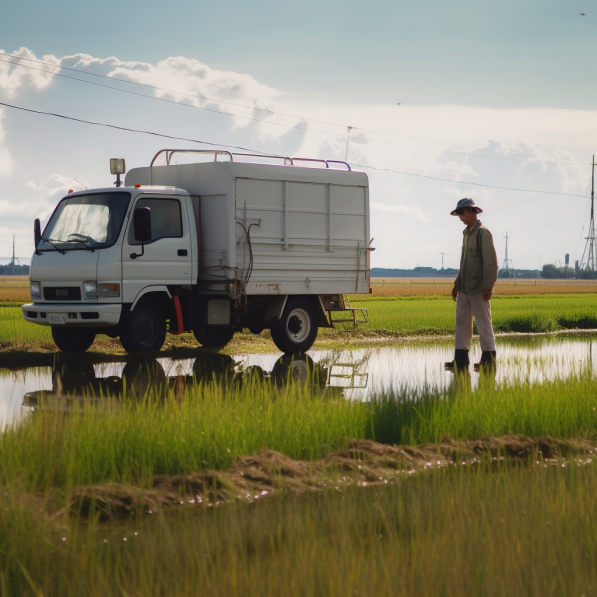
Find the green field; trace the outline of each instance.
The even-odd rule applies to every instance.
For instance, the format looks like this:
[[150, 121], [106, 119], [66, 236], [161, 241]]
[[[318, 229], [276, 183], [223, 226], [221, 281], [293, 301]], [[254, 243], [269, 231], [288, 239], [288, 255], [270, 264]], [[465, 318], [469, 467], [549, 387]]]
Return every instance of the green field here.
[[[593, 295], [572, 295], [507, 296], [495, 297], [492, 301], [494, 327], [497, 332], [549, 332], [564, 329], [597, 329], [597, 298]], [[448, 297], [360, 297], [353, 299], [353, 306], [366, 307], [369, 311], [369, 323], [358, 328], [361, 335], [377, 336], [382, 335], [403, 336], [431, 334], [436, 335], [453, 333], [455, 328], [455, 303]], [[49, 328], [25, 322], [20, 307], [12, 306], [0, 306], [0, 349], [20, 349], [33, 348], [47, 350], [54, 350]], [[118, 342], [104, 338], [107, 350], [112, 346], [119, 346]], [[334, 337], [327, 331], [320, 336], [328, 341]], [[250, 342], [252, 336], [247, 333], [241, 336]], [[176, 339], [169, 338], [169, 343], [176, 345]]]
[[[566, 380], [532, 385], [524, 381], [497, 388], [489, 375], [474, 393], [465, 382], [446, 394], [412, 394], [396, 389], [366, 402], [344, 400], [338, 393], [328, 395], [314, 379], [303, 388], [293, 383], [280, 387], [257, 378], [225, 384], [215, 381], [188, 386], [182, 394], [172, 389], [160, 398], [156, 387], [143, 397], [120, 397], [64, 412], [41, 407], [23, 424], [5, 431], [0, 442], [0, 595], [197, 595], [329, 595], [494, 594], [498, 595], [591, 594], [597, 587], [597, 529], [592, 522], [597, 513], [597, 472], [590, 453], [597, 449], [597, 382], [589, 371]], [[468, 438], [519, 433], [535, 437], [571, 438], [585, 450], [577, 461], [573, 450], [566, 459], [544, 460], [542, 452], [532, 451], [513, 462], [499, 446], [485, 456], [471, 451], [464, 459], [445, 437]], [[383, 445], [418, 445], [441, 440], [440, 453], [422, 445], [418, 465], [383, 456]], [[358, 449], [345, 450], [357, 438], [377, 440], [377, 470]], [[228, 471], [244, 456], [251, 456], [235, 479], [267, 490], [240, 493]], [[164, 510], [159, 504], [160, 488], [166, 481], [179, 497]], [[177, 485], [175, 480], [208, 469], [216, 469], [199, 483]], [[102, 506], [112, 495], [127, 506], [127, 514]], [[275, 450], [295, 459], [287, 462], [268, 450]]]
[[[398, 385], [365, 401], [348, 400], [313, 376], [303, 387], [293, 382], [278, 384], [257, 374], [234, 375], [178, 386], [164, 377], [139, 396], [132, 385], [119, 396], [99, 396], [87, 401], [48, 397], [21, 423], [0, 434], [0, 595], [136, 595], [389, 595], [589, 595], [597, 593], [597, 500], [597, 468], [592, 461], [597, 450], [597, 381], [591, 367], [566, 379], [536, 384], [525, 378], [498, 384], [491, 374], [481, 375], [473, 392], [468, 375], [458, 376], [447, 391], [408, 390]], [[496, 328], [503, 331], [551, 331], [564, 328], [597, 328], [593, 295], [498, 297], [492, 303]], [[374, 337], [453, 333], [455, 304], [448, 298], [365, 298], [357, 304], [368, 307], [371, 322], [360, 334]], [[18, 306], [0, 306], [0, 349], [23, 356], [24, 351], [53, 350], [49, 329], [24, 322]], [[549, 357], [533, 363], [533, 375], [550, 368]], [[97, 348], [109, 354], [113, 347], [108, 340]], [[65, 367], [85, 366], [72, 358]]]
[[[597, 297], [593, 295], [540, 295], [538, 296], [508, 296], [494, 297], [491, 302], [494, 327], [497, 332], [543, 332], [564, 329], [597, 329]], [[372, 297], [355, 297], [352, 303], [355, 307], [366, 307], [369, 311], [370, 323], [363, 327], [369, 330], [382, 330], [391, 333], [416, 334], [427, 333], [452, 333], [455, 329], [455, 303], [450, 297]]]

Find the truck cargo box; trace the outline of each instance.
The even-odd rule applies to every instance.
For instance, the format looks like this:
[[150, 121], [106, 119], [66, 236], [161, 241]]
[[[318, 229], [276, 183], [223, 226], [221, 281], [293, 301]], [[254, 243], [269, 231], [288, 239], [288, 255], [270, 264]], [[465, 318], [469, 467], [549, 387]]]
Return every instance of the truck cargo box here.
[[222, 280], [241, 280], [247, 295], [267, 295], [368, 293], [370, 283], [370, 262], [369, 258], [370, 230], [368, 177], [365, 173], [329, 167], [311, 167], [243, 162], [237, 161], [243, 157], [230, 156], [230, 161], [222, 161], [138, 168], [128, 171], [125, 186], [144, 185], [174, 186], [186, 191], [192, 196], [198, 230], [199, 280], [208, 288], [222, 285]]

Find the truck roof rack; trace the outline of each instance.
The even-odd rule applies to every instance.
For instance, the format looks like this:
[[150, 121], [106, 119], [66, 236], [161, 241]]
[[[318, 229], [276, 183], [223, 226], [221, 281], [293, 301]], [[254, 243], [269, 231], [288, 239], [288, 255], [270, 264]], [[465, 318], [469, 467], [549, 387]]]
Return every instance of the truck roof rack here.
[[[288, 166], [295, 166], [294, 161], [309, 162], [316, 162], [325, 164], [325, 168], [330, 169], [329, 164], [340, 164], [346, 167], [347, 171], [351, 171], [350, 165], [345, 161], [295, 157], [293, 158], [285, 156], [266, 154], [240, 153], [236, 153], [223, 150], [204, 150], [182, 149], [162, 149], [156, 153], [150, 164], [150, 184], [152, 184], [152, 170], [157, 159], [161, 154], [165, 153], [166, 165], [170, 165], [173, 154], [178, 153], [214, 155], [214, 161], [218, 161], [218, 156], [222, 155], [228, 156], [230, 162], [235, 162], [234, 156], [239, 156], [242, 158], [265, 158], [279, 160], [283, 160], [283, 165]], [[246, 160], [241, 159], [237, 161], [242, 162]]]

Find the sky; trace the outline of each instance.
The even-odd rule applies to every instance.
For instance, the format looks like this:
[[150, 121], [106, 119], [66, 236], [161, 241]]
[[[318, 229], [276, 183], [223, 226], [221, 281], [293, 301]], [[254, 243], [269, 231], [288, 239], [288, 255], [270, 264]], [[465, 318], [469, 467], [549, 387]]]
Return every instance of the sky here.
[[348, 126], [352, 127], [347, 161], [369, 175], [374, 267], [442, 266], [458, 267], [462, 225], [449, 214], [460, 197], [471, 197], [485, 210], [480, 219], [493, 233], [500, 264], [504, 257], [506, 232], [513, 267], [525, 269], [582, 257], [590, 214], [591, 160], [597, 144], [597, 112], [595, 102], [597, 0], [443, 1], [300, 2], [188, 2], [184, 0], [139, 3], [43, 2], [35, 0], [3, 7], [0, 34], [0, 103], [188, 139], [183, 141], [80, 123], [0, 105], [0, 262], [10, 256], [14, 232], [18, 256], [27, 261], [32, 253], [32, 221], [36, 216], [46, 220], [67, 190], [110, 185], [109, 158], [125, 156], [128, 168], [147, 165], [158, 149], [233, 146], [264, 153], [344, 160]]

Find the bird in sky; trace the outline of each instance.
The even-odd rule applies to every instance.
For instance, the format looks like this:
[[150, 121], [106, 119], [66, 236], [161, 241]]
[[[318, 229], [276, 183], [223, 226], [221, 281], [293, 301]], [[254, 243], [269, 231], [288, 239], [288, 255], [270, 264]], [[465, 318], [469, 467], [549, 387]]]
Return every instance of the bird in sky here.
[[401, 102], [397, 102], [397, 105], [400, 105], [404, 102], [402, 100]]
[[586, 16], [586, 13], [578, 13], [582, 16]]

